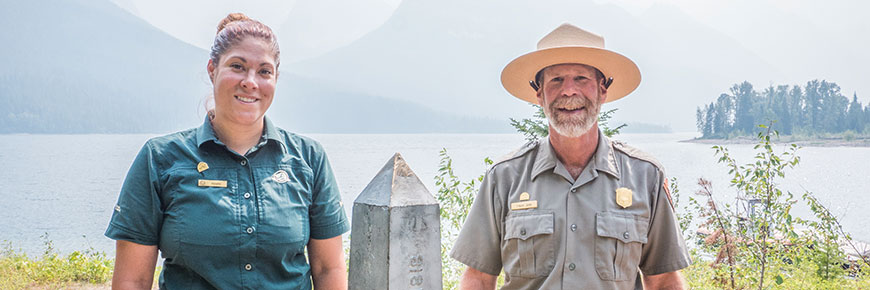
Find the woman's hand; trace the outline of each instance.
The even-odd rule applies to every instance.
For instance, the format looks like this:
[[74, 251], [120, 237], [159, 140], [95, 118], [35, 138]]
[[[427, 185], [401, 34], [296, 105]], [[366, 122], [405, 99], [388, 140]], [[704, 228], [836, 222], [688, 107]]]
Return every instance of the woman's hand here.
[[329, 289], [347, 289], [347, 271], [342, 242], [342, 236], [340, 235], [335, 237], [321, 240], [315, 239], [310, 239], [308, 246], [308, 252], [311, 269], [314, 288], [318, 290]]
[[142, 245], [127, 241], [119, 240], [116, 243], [116, 254], [114, 272], [112, 280], [112, 290], [123, 289], [151, 289], [154, 278], [155, 267], [158, 253], [157, 246]]

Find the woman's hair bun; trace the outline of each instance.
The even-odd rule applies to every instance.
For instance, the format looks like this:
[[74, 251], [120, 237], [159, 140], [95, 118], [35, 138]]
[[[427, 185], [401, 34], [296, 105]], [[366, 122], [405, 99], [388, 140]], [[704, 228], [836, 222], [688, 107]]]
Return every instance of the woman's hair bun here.
[[217, 27], [217, 32], [218, 34], [222, 30], [228, 25], [233, 22], [250, 20], [250, 18], [243, 13], [229, 13], [225, 18], [221, 20]]

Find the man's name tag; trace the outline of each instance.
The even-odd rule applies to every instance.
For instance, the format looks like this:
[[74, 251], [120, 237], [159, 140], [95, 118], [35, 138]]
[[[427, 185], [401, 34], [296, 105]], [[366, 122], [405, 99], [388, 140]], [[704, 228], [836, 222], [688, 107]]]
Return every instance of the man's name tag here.
[[530, 201], [524, 201], [512, 203], [511, 204], [510, 206], [511, 210], [517, 210], [530, 209], [537, 208], [537, 202], [536, 200], [532, 200]]
[[198, 182], [198, 186], [203, 187], [220, 187], [224, 188], [227, 187], [227, 181], [225, 180], [209, 180], [199, 179]]

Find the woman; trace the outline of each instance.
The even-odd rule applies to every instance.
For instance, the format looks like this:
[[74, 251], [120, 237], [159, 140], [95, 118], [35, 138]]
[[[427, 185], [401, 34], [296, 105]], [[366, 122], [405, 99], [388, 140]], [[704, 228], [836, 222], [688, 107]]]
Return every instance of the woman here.
[[[345, 289], [347, 285], [341, 235], [349, 229], [335, 180], [323, 149], [316, 141], [275, 128], [265, 114], [273, 99], [279, 62], [279, 50], [276, 38], [269, 27], [242, 14], [229, 14], [220, 22], [207, 67], [214, 89], [214, 109], [210, 110], [201, 127], [151, 139], [145, 144], [134, 161], [124, 183], [105, 236], [117, 240], [115, 268], [112, 285], [114, 289], [150, 289], [158, 252], [165, 258], [159, 284], [162, 289], [309, 289], [312, 283], [318, 289]], [[310, 266], [304, 254], [307, 245]]]

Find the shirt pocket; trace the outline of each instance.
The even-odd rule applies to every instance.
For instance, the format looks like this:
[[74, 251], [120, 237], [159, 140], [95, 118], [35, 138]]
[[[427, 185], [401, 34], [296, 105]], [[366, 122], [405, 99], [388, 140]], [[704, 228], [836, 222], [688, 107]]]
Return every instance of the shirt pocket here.
[[198, 173], [195, 168], [184, 170], [179, 170], [176, 175], [178, 179], [170, 206], [171, 210], [167, 212], [168, 217], [164, 224], [164, 232], [169, 232], [171, 238], [187, 244], [200, 245], [234, 245], [238, 243], [238, 238], [242, 232], [238, 225], [239, 210], [236, 192], [238, 188], [237, 175], [235, 171], [228, 169], [214, 168]]
[[311, 191], [310, 182], [312, 174], [309, 168], [298, 166], [282, 166], [276, 167], [255, 168], [255, 175], [258, 181], [261, 211], [260, 229], [259, 233], [261, 243], [268, 244], [279, 244], [292, 243], [302, 245], [306, 244], [310, 234], [308, 208], [311, 203]]
[[596, 272], [602, 280], [611, 281], [626, 281], [636, 277], [643, 244], [647, 243], [647, 238], [649, 219], [631, 214], [608, 212], [598, 212], [596, 216], [595, 261]]
[[527, 278], [543, 277], [548, 275], [555, 265], [554, 244], [554, 214], [550, 212], [526, 212], [515, 214], [511, 214], [506, 217], [505, 226], [503, 260], [505, 272], [512, 276]]

